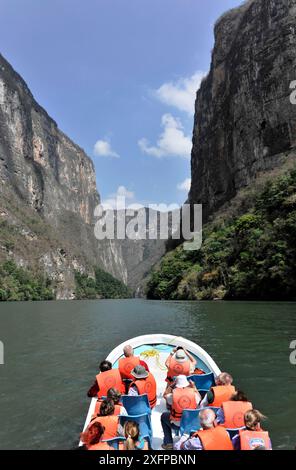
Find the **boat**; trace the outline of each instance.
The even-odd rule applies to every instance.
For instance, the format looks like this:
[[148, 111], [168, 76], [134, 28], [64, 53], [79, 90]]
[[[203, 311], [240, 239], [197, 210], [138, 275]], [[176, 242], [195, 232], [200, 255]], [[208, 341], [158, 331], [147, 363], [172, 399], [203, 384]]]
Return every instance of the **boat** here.
[[[127, 345], [131, 345], [134, 349], [134, 354], [138, 356], [148, 364], [149, 369], [156, 379], [157, 385], [157, 403], [151, 414], [151, 421], [153, 434], [152, 443], [153, 450], [159, 450], [163, 441], [163, 435], [160, 418], [162, 413], [166, 410], [166, 403], [163, 397], [163, 394], [166, 387], [166, 383], [167, 369], [165, 365], [165, 361], [172, 350], [176, 347], [180, 346], [184, 348], [194, 356], [197, 361], [197, 367], [208, 373], [212, 372], [215, 377], [221, 373], [220, 369], [208, 353], [198, 345], [191, 341], [179, 336], [175, 336], [164, 334], [150, 334], [136, 337], [128, 340], [119, 345], [111, 351], [106, 359], [112, 363], [113, 368], [117, 368], [119, 359], [123, 357], [123, 348]], [[83, 430], [86, 429], [94, 413], [97, 398], [92, 398], [91, 401]]]

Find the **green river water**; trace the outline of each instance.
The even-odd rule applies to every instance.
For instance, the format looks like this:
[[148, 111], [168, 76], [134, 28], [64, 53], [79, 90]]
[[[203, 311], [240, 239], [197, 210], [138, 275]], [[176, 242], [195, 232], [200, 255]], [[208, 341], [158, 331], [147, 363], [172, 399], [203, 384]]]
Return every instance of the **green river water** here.
[[275, 449], [293, 449], [296, 444], [296, 366], [290, 363], [290, 343], [296, 339], [296, 303], [242, 302], [159, 302], [139, 300], [76, 301], [0, 303], [0, 339], [4, 345], [5, 364], [0, 366], [0, 449], [70, 449], [75, 447], [90, 403], [85, 393], [93, 381], [100, 361], [117, 345], [123, 341], [142, 334], [161, 333], [180, 335], [197, 343], [211, 355], [221, 369], [231, 372], [235, 379], [235, 384], [246, 393], [255, 406], [268, 417], [265, 427], [269, 430]]

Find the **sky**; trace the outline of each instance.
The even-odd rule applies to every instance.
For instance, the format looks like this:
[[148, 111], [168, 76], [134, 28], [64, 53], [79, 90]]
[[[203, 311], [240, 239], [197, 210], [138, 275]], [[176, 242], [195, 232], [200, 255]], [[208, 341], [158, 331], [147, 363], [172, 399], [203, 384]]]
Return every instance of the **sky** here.
[[190, 184], [190, 158], [195, 94], [202, 78], [209, 70], [214, 37], [213, 32], [214, 23], [223, 12], [240, 4], [239, 0], [14, 0], [0, 0], [0, 51], [27, 83], [37, 101], [44, 107], [60, 128], [91, 157], [95, 165], [98, 189], [103, 201], [113, 204], [117, 194], [127, 197], [127, 203], [158, 204], [182, 204], [186, 199]]

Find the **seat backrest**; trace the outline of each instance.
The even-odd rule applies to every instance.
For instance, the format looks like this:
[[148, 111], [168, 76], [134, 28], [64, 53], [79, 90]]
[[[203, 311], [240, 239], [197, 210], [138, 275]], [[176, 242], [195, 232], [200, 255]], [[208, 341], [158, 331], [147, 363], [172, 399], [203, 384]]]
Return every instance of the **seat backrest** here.
[[122, 403], [126, 410], [128, 414], [129, 415], [133, 415], [150, 414], [151, 410], [147, 394], [143, 395], [133, 396], [126, 395], [122, 395]]
[[230, 438], [232, 439], [235, 435], [239, 434], [239, 431], [242, 430], [247, 429], [244, 427], [240, 427], [242, 428], [230, 429], [226, 429], [229, 434]]
[[180, 426], [180, 434], [182, 435], [185, 433], [190, 435], [191, 432], [195, 432], [201, 428], [200, 420], [199, 416], [200, 412], [204, 409], [212, 409], [215, 413], [216, 415], [219, 408], [215, 407], [207, 407], [205, 408], [198, 408], [197, 410], [193, 410], [187, 409], [183, 410]]
[[181, 436], [185, 433], [190, 435], [190, 433], [196, 431], [200, 428], [200, 424], [199, 415], [200, 409], [194, 410], [189, 409], [185, 409], [184, 411], [183, 409], [180, 425], [180, 432]]
[[212, 373], [197, 375], [192, 375], [188, 377], [188, 380], [190, 380], [194, 382], [197, 389], [208, 390], [214, 385], [215, 385], [215, 378], [213, 373], [211, 372]]
[[118, 450], [120, 441], [121, 442], [124, 442], [125, 440], [125, 438], [123, 437], [117, 437], [115, 438], [101, 441], [107, 443], [116, 450]]

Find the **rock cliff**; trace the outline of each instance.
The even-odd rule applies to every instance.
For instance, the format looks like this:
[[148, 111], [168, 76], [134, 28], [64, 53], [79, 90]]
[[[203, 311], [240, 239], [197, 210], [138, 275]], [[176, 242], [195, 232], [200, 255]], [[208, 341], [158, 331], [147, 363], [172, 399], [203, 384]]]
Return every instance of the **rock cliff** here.
[[[164, 242], [156, 242], [155, 249], [151, 250], [151, 261], [147, 260], [146, 242], [112, 241], [98, 241], [94, 235], [94, 210], [100, 199], [96, 186], [95, 172], [93, 163], [83, 150], [60, 131], [55, 122], [35, 100], [23, 79], [17, 74], [6, 60], [0, 54], [0, 261], [13, 258], [18, 265], [44, 272], [56, 284], [56, 298], [73, 298], [75, 289], [74, 270], [93, 275], [95, 266], [99, 266], [117, 278], [128, 284], [135, 290], [150, 267], [165, 251]], [[154, 248], [153, 242], [147, 242], [147, 246]]]
[[226, 13], [215, 24], [215, 40], [210, 71], [202, 83], [196, 99], [191, 166], [192, 170], [192, 184], [189, 196], [190, 203], [202, 203], [205, 220], [226, 202], [233, 198], [238, 191], [249, 184], [259, 172], [269, 170], [282, 163], [284, 157], [295, 150], [296, 143], [296, 107], [290, 104], [290, 84], [296, 77], [296, 0], [249, 0], [240, 7]]

